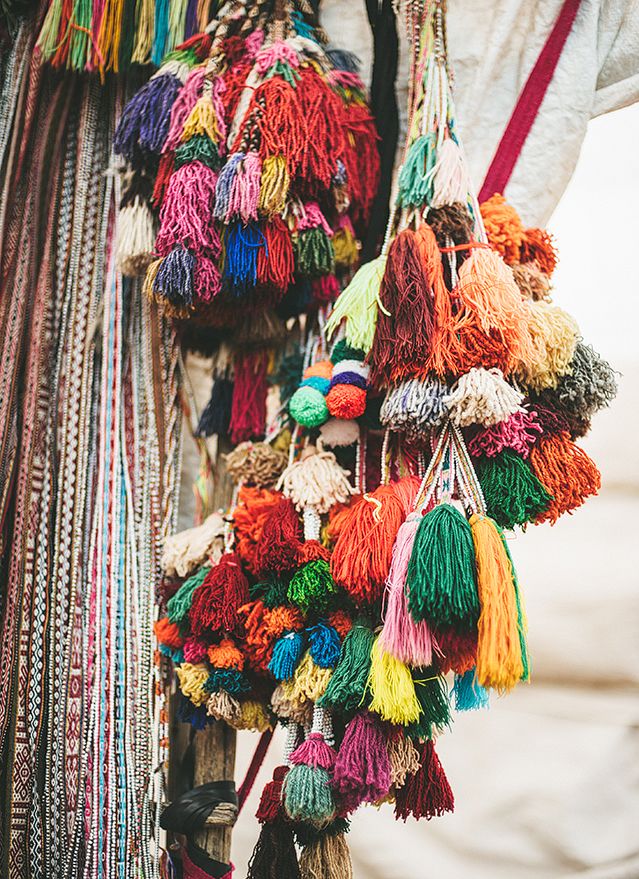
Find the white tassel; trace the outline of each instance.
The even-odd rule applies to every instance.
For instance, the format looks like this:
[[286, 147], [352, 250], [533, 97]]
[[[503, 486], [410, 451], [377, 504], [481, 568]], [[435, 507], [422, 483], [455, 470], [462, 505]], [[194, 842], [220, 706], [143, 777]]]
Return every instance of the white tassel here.
[[347, 478], [349, 474], [340, 467], [333, 453], [321, 451], [309, 445], [304, 451], [302, 459], [290, 465], [281, 476], [278, 486], [293, 502], [299, 511], [309, 506], [321, 514], [326, 514], [335, 503], [345, 503], [354, 491]]
[[523, 395], [505, 381], [501, 370], [495, 368], [491, 369], [473, 368], [458, 380], [444, 399], [444, 403], [448, 407], [450, 419], [459, 427], [479, 424], [488, 427], [504, 421], [521, 408]]
[[439, 207], [456, 203], [467, 204], [468, 195], [471, 190], [471, 185], [463, 155], [460, 148], [452, 139], [448, 138], [444, 142], [439, 150], [437, 159], [433, 172], [433, 190], [432, 207]]
[[166, 539], [160, 566], [168, 576], [186, 577], [210, 558], [214, 563], [222, 555], [225, 524], [221, 515], [214, 513], [207, 518], [201, 525], [181, 532]]
[[116, 254], [117, 266], [123, 275], [136, 277], [144, 275], [149, 264], [153, 261], [154, 255], [155, 233], [155, 222], [148, 204], [140, 196], [136, 196], [133, 202], [119, 211], [117, 225], [117, 249]]

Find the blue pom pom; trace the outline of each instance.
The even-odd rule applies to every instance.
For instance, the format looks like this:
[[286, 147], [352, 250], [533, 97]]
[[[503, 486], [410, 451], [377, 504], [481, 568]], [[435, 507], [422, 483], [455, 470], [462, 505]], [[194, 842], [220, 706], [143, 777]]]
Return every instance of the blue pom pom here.
[[454, 685], [455, 708], [459, 711], [475, 710], [489, 707], [489, 693], [476, 679], [476, 669], [470, 669], [462, 675], [455, 674]]
[[331, 626], [323, 622], [319, 622], [308, 630], [309, 634], [309, 651], [312, 659], [319, 667], [326, 668], [334, 668], [336, 665], [340, 656], [341, 644], [339, 636], [336, 630]]
[[178, 665], [184, 662], [184, 656], [182, 648], [177, 649], [173, 648], [168, 645], [164, 644], [160, 644], [159, 649], [161, 654], [171, 659], [174, 663]]
[[304, 649], [304, 638], [300, 633], [294, 632], [290, 632], [277, 640], [274, 645], [272, 657], [268, 667], [275, 679], [279, 681], [291, 679], [300, 660]]
[[301, 387], [311, 387], [319, 391], [324, 395], [326, 395], [330, 386], [330, 381], [328, 378], [324, 378], [320, 376], [312, 376], [301, 381]]

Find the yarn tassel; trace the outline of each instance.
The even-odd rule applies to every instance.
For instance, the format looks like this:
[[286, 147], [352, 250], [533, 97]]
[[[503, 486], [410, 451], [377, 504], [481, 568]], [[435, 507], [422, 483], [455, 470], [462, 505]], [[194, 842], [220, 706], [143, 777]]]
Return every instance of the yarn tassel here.
[[410, 671], [406, 665], [384, 651], [377, 637], [373, 645], [371, 653], [371, 664], [367, 684], [371, 695], [370, 710], [378, 713], [383, 720], [402, 725], [413, 723], [419, 719], [421, 709], [415, 691], [415, 687]]
[[326, 324], [326, 336], [330, 339], [342, 321], [346, 321], [345, 336], [348, 345], [368, 353], [372, 347], [380, 299], [380, 289], [386, 266], [386, 256], [382, 255], [361, 267], [339, 297]]
[[422, 743], [420, 750], [420, 769], [413, 775], [408, 777], [406, 784], [397, 790], [395, 801], [395, 816], [405, 821], [411, 815], [417, 819], [424, 817], [428, 820], [454, 810], [454, 797], [442, 766], [437, 755], [432, 741], [428, 739]]
[[601, 476], [596, 466], [583, 449], [574, 443], [567, 432], [562, 432], [552, 436], [543, 436], [530, 452], [529, 461], [535, 476], [552, 497], [548, 506], [537, 515], [536, 522], [556, 522], [561, 514], [572, 511], [584, 503], [587, 497], [597, 494], [601, 486]]
[[411, 146], [399, 175], [398, 184], [398, 202], [401, 207], [418, 206], [431, 203], [433, 194], [433, 175], [436, 159], [436, 137], [432, 132], [418, 137]]
[[371, 662], [371, 653], [375, 637], [373, 631], [367, 626], [356, 622], [347, 634], [342, 644], [339, 660], [324, 694], [319, 702], [320, 706], [335, 709], [343, 712], [354, 711], [364, 703], [367, 683]]
[[[326, 832], [319, 835], [316, 839], [305, 846], [300, 857], [299, 866], [301, 879], [352, 879], [353, 873], [349, 850], [346, 842], [344, 833], [330, 833]], [[288, 874], [279, 872], [278, 877], [289, 879]]]
[[466, 518], [451, 504], [440, 504], [423, 517], [418, 529], [408, 568], [407, 580], [408, 602], [410, 611], [415, 621], [426, 620], [434, 626], [452, 626], [467, 632], [476, 626], [480, 610], [475, 579], [475, 561], [471, 531]]
[[228, 432], [230, 423], [233, 392], [233, 382], [225, 378], [214, 379], [210, 398], [200, 417], [195, 434], [199, 437], [208, 437], [213, 435], [226, 436]]
[[485, 499], [488, 514], [502, 528], [511, 529], [518, 525], [522, 526], [531, 521], [539, 520], [551, 509], [552, 498], [535, 474], [531, 463], [509, 449], [505, 449], [500, 453], [492, 457], [476, 458], [475, 467]]
[[257, 554], [260, 564], [260, 575], [265, 576], [271, 573], [280, 575], [295, 569], [297, 563], [298, 549], [301, 544], [302, 532], [300, 518], [291, 500], [282, 496], [280, 501], [270, 514], [264, 526], [257, 548]]
[[457, 711], [465, 711], [482, 709], [489, 707], [489, 695], [487, 691], [477, 680], [476, 669], [470, 669], [461, 675], [457, 674], [455, 676], [453, 689], [455, 701], [455, 707]]
[[521, 680], [523, 673], [517, 602], [510, 561], [505, 551], [501, 535], [495, 523], [489, 518], [475, 514], [470, 518], [470, 523], [475, 550], [477, 569], [477, 584], [481, 608], [478, 626], [477, 679], [481, 686], [494, 689], [501, 693], [509, 691]]
[[248, 865], [247, 879], [278, 879], [282, 877], [289, 879], [300, 879], [301, 875], [297, 857], [292, 828], [288, 822], [280, 819], [262, 825], [259, 837]]
[[262, 438], [265, 429], [267, 386], [266, 377], [268, 365], [268, 357], [260, 351], [241, 355], [237, 355], [230, 424], [230, 440], [235, 444], [252, 439]]
[[179, 244], [196, 254], [217, 258], [221, 250], [221, 242], [213, 218], [217, 176], [210, 168], [197, 161], [178, 167], [171, 176], [160, 214], [160, 228], [156, 242], [156, 250], [163, 257]]
[[415, 622], [409, 612], [405, 586], [409, 562], [415, 538], [422, 517], [412, 513], [400, 527], [393, 547], [392, 562], [387, 583], [386, 604], [383, 629], [380, 635], [380, 642], [384, 650], [403, 662], [413, 666], [430, 666], [432, 661], [432, 638], [430, 628], [425, 621]]
[[234, 553], [228, 553], [221, 558], [217, 565], [211, 568], [203, 582], [195, 591], [193, 595], [189, 616], [193, 634], [198, 635], [208, 631], [233, 631], [238, 624], [240, 608], [249, 601], [248, 582], [242, 570], [239, 557]]
[[417, 738], [432, 738], [451, 726], [450, 703], [446, 679], [433, 668], [416, 670], [413, 675], [416, 695], [420, 706], [421, 712], [418, 721], [408, 728], [408, 733]]
[[272, 657], [269, 663], [268, 668], [276, 680], [280, 681], [292, 679], [304, 651], [304, 641], [303, 636], [296, 632], [289, 632], [275, 642], [273, 649]]
[[386, 742], [385, 732], [376, 717], [368, 711], [361, 711], [347, 725], [334, 767], [333, 786], [338, 795], [343, 809], [348, 812], [354, 811], [363, 802], [375, 802], [388, 795], [391, 784], [391, 767]]

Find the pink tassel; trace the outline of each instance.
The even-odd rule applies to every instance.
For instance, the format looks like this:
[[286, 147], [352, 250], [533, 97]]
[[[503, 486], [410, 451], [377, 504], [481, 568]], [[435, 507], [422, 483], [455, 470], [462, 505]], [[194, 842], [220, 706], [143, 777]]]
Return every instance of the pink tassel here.
[[198, 301], [205, 302], [210, 302], [218, 295], [221, 289], [221, 274], [219, 268], [213, 260], [205, 256], [198, 256], [195, 263], [194, 272], [194, 285], [195, 297]]
[[368, 711], [362, 711], [355, 715], [346, 728], [334, 768], [333, 787], [340, 796], [340, 800], [346, 812], [354, 811], [362, 802], [375, 802], [387, 795], [391, 785], [391, 766], [386, 743], [386, 734], [378, 719]]
[[290, 758], [290, 762], [294, 765], [304, 765], [323, 769], [327, 771], [332, 771], [336, 760], [336, 753], [334, 749], [327, 744], [322, 733], [316, 732], [312, 732], [305, 741], [300, 744], [293, 753]]
[[197, 255], [204, 254], [217, 258], [221, 251], [221, 243], [213, 216], [213, 212], [217, 175], [203, 163], [196, 161], [184, 165], [174, 171], [170, 179], [160, 214], [160, 230], [156, 240], [156, 248], [160, 256], [166, 256], [177, 244], [185, 247]]
[[497, 455], [505, 448], [512, 449], [526, 459], [532, 447], [543, 431], [534, 411], [528, 412], [521, 410], [511, 415], [508, 419], [488, 428], [480, 430], [468, 441], [468, 449], [471, 455], [478, 456], [485, 455], [492, 458]]
[[162, 151], [167, 152], [175, 151], [180, 144], [185, 123], [202, 92], [203, 83], [206, 71], [202, 65], [194, 69], [189, 73], [183, 86], [180, 90], [171, 110], [169, 130]]
[[207, 655], [207, 643], [195, 636], [191, 635], [185, 640], [183, 648], [184, 658], [186, 662], [193, 663], [198, 663], [206, 659]]
[[387, 583], [386, 606], [383, 629], [380, 635], [380, 644], [386, 652], [403, 662], [416, 667], [426, 667], [432, 665], [432, 636], [428, 624], [424, 621], [418, 623], [413, 620], [408, 608], [405, 585], [409, 562], [415, 538], [421, 519], [420, 514], [412, 513], [400, 527], [393, 547], [391, 567]]
[[234, 217], [239, 216], [245, 224], [258, 218], [258, 205], [261, 182], [261, 161], [259, 155], [254, 152], [249, 152], [242, 161], [232, 183], [226, 220], [228, 221]]
[[333, 237], [333, 231], [327, 221], [318, 204], [313, 201], [304, 205], [304, 214], [299, 218], [297, 226], [299, 232], [321, 227], [329, 239]]

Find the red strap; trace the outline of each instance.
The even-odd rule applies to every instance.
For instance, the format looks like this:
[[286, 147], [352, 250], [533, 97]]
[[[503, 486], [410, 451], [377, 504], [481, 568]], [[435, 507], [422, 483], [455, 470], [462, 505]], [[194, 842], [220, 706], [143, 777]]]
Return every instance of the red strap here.
[[553, 76], [558, 62], [582, 0], [565, 0], [556, 22], [522, 91], [487, 172], [479, 197], [480, 204], [495, 193], [503, 193], [509, 180]]
[[238, 790], [238, 813], [241, 811], [244, 804], [249, 795], [267, 752], [273, 735], [272, 729], [268, 729], [263, 732], [257, 745], [243, 781]]

